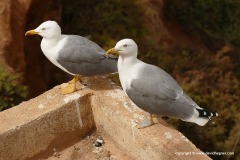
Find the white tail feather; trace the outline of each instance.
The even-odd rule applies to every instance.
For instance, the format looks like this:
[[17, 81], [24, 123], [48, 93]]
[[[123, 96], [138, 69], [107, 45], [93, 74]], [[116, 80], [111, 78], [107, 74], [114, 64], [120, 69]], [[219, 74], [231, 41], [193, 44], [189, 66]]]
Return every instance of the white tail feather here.
[[206, 117], [199, 117], [199, 114], [197, 110], [196, 111], [195, 109], [193, 114], [190, 118], [186, 119], [181, 119], [184, 121], [195, 123], [201, 126], [204, 126], [210, 119]]
[[195, 123], [201, 126], [203, 126], [210, 120], [208, 118], [198, 117], [193, 117], [183, 120], [184, 121]]

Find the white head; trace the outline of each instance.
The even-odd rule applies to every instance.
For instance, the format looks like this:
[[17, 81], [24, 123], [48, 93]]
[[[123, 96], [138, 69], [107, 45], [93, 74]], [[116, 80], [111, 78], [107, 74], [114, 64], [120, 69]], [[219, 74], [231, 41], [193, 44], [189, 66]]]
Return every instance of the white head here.
[[137, 57], [138, 51], [138, 47], [136, 43], [131, 39], [123, 39], [123, 40], [118, 41], [115, 47], [107, 51], [107, 54], [111, 54], [116, 55], [114, 54], [119, 54], [119, 56], [124, 56], [122, 57], [131, 56]]
[[28, 35], [32, 35], [37, 34], [43, 37], [44, 38], [48, 39], [55, 38], [61, 35], [61, 29], [59, 25], [58, 26], [57, 22], [53, 21], [45, 21], [47, 22], [43, 22], [40, 26], [39, 25], [36, 29], [27, 31], [25, 34], [26, 36]]

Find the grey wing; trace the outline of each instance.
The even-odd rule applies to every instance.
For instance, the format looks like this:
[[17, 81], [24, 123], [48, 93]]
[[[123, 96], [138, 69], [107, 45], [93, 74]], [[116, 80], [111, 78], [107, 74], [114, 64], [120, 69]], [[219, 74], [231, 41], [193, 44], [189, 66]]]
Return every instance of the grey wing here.
[[[178, 100], [182, 98], [184, 94], [181, 88], [177, 83], [171, 76], [161, 69], [155, 66], [150, 65], [146, 65], [141, 71], [142, 74], [139, 79], [133, 79], [131, 82], [130, 87], [126, 89], [126, 91], [130, 99], [138, 106], [144, 110], [150, 113], [163, 115], [165, 116], [169, 116], [178, 117], [181, 113], [180, 117], [185, 117], [192, 113], [192, 108], [191, 106], [189, 111], [189, 106], [186, 106], [186, 112], [179, 112], [179, 107], [183, 107], [179, 104]], [[185, 103], [185, 99], [184, 102], [182, 103]]]
[[[176, 99], [180, 98], [179, 97], [183, 92], [183, 91], [176, 81], [167, 73], [163, 70], [153, 65], [145, 64], [144, 68], [143, 68], [141, 73], [142, 73], [140, 81], [135, 80], [135, 84], [133, 83], [132, 85], [138, 85], [142, 91], [145, 91], [148, 95], [152, 95], [162, 97], [162, 98], [166, 96], [168, 97], [166, 98]], [[141, 83], [143, 84], [138, 84]]]
[[99, 46], [95, 43], [83, 37], [74, 35], [69, 35], [66, 42], [67, 42], [61, 50], [59, 51], [59, 55], [57, 61], [66, 69], [70, 72], [76, 74], [80, 74], [86, 76], [91, 76], [105, 74], [115, 72], [117, 71], [117, 64], [116, 60], [109, 58], [105, 56], [105, 51]]
[[[151, 81], [150, 82], [148, 78], [146, 79], [136, 79], [131, 82], [131, 86], [125, 90], [130, 99], [140, 108], [150, 113], [154, 114], [158, 114], [164, 116], [172, 116], [176, 117], [177, 109], [179, 108], [174, 107], [172, 104], [173, 99], [170, 98], [166, 92], [166, 87], [164, 92], [162, 89], [160, 92], [159, 88], [164, 88], [163, 86], [157, 86], [153, 85]], [[172, 93], [171, 96], [173, 95]]]
[[83, 37], [74, 35], [71, 35], [67, 37], [67, 42], [64, 46], [59, 52], [59, 56], [58, 59], [63, 61], [77, 63], [81, 62], [98, 63], [103, 59], [105, 59], [104, 55], [105, 53], [105, 51], [99, 46], [93, 42]]

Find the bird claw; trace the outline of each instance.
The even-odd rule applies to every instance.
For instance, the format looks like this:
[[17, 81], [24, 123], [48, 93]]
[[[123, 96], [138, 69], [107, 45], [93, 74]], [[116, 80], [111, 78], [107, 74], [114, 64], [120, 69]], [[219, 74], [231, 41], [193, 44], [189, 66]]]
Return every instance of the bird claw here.
[[71, 83], [66, 86], [67, 87], [61, 88], [61, 94], [68, 94], [72, 93], [76, 91], [76, 88], [75, 83]]
[[138, 129], [141, 129], [149, 127], [155, 124], [157, 124], [148, 119], [144, 119], [143, 121], [139, 123], [139, 125]]
[[91, 85], [87, 82], [83, 81], [79, 82], [85, 87], [89, 87]]

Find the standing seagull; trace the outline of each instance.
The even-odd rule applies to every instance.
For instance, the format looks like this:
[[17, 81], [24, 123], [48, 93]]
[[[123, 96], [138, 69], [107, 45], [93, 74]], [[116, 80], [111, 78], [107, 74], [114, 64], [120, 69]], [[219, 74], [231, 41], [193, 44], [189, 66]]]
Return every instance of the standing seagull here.
[[186, 95], [176, 81], [167, 73], [163, 70], [153, 65], [148, 64], [141, 61], [137, 59], [138, 49], [137, 44], [131, 39], [123, 39], [117, 43], [115, 47], [107, 51], [107, 54], [112, 54], [114, 55], [119, 54], [118, 65], [118, 70], [121, 84], [125, 92], [129, 97], [137, 106], [146, 111], [150, 113], [150, 125], [154, 125], [153, 121], [152, 114], [163, 116], [174, 117], [182, 119], [184, 121], [192, 122], [197, 124], [203, 126], [209, 121], [212, 116], [216, 116], [219, 114], [211, 112], [199, 107], [187, 94]]
[[89, 77], [99, 75], [107, 74], [117, 72], [117, 62], [115, 59], [111, 58], [105, 56], [106, 52], [99, 46], [95, 43], [83, 37], [75, 35], [65, 35], [61, 34], [61, 29], [59, 25], [54, 21], [46, 21], [36, 28], [37, 29], [26, 31], [25, 36], [37, 34], [43, 37], [41, 44], [41, 49], [44, 54], [53, 64], [61, 69], [66, 72], [74, 76], [74, 77], [65, 88], [62, 88], [61, 93], [64, 94], [68, 94], [76, 91], [76, 82], [80, 79], [80, 75]]

